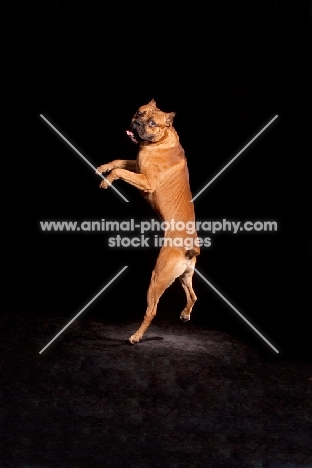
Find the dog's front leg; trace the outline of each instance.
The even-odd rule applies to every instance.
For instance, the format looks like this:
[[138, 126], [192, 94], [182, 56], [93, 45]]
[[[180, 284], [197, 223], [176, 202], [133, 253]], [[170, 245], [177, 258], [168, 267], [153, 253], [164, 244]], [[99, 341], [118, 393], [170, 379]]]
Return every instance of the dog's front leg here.
[[149, 174], [149, 178], [144, 174], [139, 173], [135, 173], [124, 169], [117, 168], [112, 170], [105, 180], [101, 181], [100, 188], [107, 189], [113, 181], [118, 179], [123, 180], [128, 183], [140, 190], [148, 193], [152, 193], [156, 189], [157, 183], [157, 179], [156, 172], [153, 177], [153, 173]]
[[96, 170], [96, 174], [104, 173], [109, 172], [116, 168], [121, 168], [126, 169], [130, 171], [136, 172], [137, 170], [137, 165], [136, 160], [114, 160], [109, 163], [98, 166]]

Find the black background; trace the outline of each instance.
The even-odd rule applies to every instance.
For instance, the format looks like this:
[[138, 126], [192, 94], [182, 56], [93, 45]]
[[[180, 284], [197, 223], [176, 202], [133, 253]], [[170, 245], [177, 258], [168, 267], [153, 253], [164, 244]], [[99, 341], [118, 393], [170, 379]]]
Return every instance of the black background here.
[[[121, 249], [112, 251], [107, 245], [107, 236], [100, 233], [41, 233], [38, 222], [44, 220], [148, 219], [155, 216], [136, 189], [119, 181], [115, 185], [131, 202], [126, 204], [113, 190], [100, 191], [100, 179], [86, 163], [54, 133], [39, 116], [44, 115], [96, 166], [117, 158], [134, 159], [137, 149], [124, 133], [136, 108], [154, 97], [160, 109], [177, 113], [174, 124], [187, 155], [192, 193], [196, 193], [277, 113], [278, 119], [195, 202], [196, 217], [201, 220], [277, 220], [279, 229], [276, 233], [217, 234], [212, 237], [212, 247], [202, 250], [197, 267], [281, 352], [306, 358], [310, 352], [311, 275], [311, 173], [309, 169], [308, 132], [310, 123], [308, 117], [311, 48], [309, 6], [307, 1], [283, 1], [222, 1], [105, 3], [96, 6], [67, 1], [44, 2], [39, 9], [15, 12], [14, 20], [10, 19], [8, 82], [4, 93], [9, 100], [8, 125], [4, 137], [9, 143], [2, 160], [2, 268], [3, 272], [1, 305], [6, 311], [34, 312], [41, 316], [63, 309], [65, 318], [73, 315], [125, 265], [130, 267], [87, 313], [119, 320], [140, 318], [144, 315], [147, 286], [157, 254], [157, 249]], [[262, 342], [200, 278], [195, 276], [194, 287], [199, 298], [192, 319], [204, 327], [214, 323], [218, 328], [232, 330], [243, 339]], [[185, 297], [175, 283], [165, 294], [159, 308], [159, 315], [177, 320]]]
[[[1, 183], [0, 394], [4, 409], [1, 430], [1, 467], [21, 467], [194, 468], [281, 468], [311, 466], [311, 191], [310, 146], [311, 21], [308, 1], [207, 0], [187, 2], [78, 2], [57, 0], [13, 5], [10, 14], [3, 11], [3, 94], [5, 126], [2, 133]], [[220, 171], [275, 114], [278, 118], [195, 202], [197, 220], [278, 221], [278, 232], [222, 233], [212, 235], [212, 246], [202, 250], [197, 263], [198, 270], [281, 352], [277, 354], [195, 273], [193, 285], [198, 298], [190, 322], [184, 324], [178, 319], [186, 298], [177, 281], [161, 297], [156, 318], [141, 343], [131, 347], [126, 340], [140, 325], [146, 306], [146, 293], [158, 249], [109, 249], [104, 233], [42, 233], [38, 223], [47, 220], [150, 219], [156, 216], [137, 190], [119, 180], [114, 185], [130, 200], [127, 204], [111, 189], [101, 191], [94, 171], [39, 117], [42, 113], [95, 166], [120, 158], [135, 159], [137, 148], [125, 135], [135, 109], [154, 97], [160, 110], [177, 112], [174, 122], [188, 160], [191, 188], [194, 195]], [[42, 353], [42, 349], [125, 264], [129, 268]]]

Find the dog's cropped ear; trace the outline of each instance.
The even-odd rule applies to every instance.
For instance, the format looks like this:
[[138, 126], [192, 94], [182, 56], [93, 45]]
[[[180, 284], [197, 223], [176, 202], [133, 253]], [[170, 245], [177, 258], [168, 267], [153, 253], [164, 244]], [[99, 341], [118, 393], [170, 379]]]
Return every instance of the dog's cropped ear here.
[[148, 104], [148, 105], [157, 107], [156, 103], [154, 99], [154, 97]]
[[176, 114], [175, 112], [170, 112], [172, 113], [167, 113], [166, 116], [166, 122], [167, 126], [173, 125], [172, 124], [173, 120]]

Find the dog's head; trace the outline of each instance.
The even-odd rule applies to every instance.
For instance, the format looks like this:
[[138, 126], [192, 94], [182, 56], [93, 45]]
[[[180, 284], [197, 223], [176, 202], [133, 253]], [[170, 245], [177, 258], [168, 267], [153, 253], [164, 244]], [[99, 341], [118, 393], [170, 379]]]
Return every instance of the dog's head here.
[[168, 113], [163, 112], [156, 107], [156, 103], [153, 98], [149, 103], [140, 107], [134, 116], [131, 121], [130, 129], [126, 132], [133, 142], [146, 144], [158, 142], [164, 140], [167, 136], [170, 130], [175, 114], [174, 112]]

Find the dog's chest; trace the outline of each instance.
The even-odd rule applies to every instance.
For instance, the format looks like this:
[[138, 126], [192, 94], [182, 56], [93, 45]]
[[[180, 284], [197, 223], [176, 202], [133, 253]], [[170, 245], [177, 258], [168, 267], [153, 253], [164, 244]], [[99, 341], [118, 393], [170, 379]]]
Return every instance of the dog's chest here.
[[159, 165], [159, 158], [150, 151], [140, 151], [137, 157], [137, 169], [139, 173], [146, 173], [149, 169], [151, 167], [155, 165]]
[[151, 168], [157, 167], [159, 171], [164, 175], [169, 169], [176, 168], [185, 162], [184, 153], [182, 149], [174, 147], [165, 149], [152, 151], [151, 149], [142, 150], [138, 153], [137, 160], [137, 169], [139, 173], [147, 174]]

